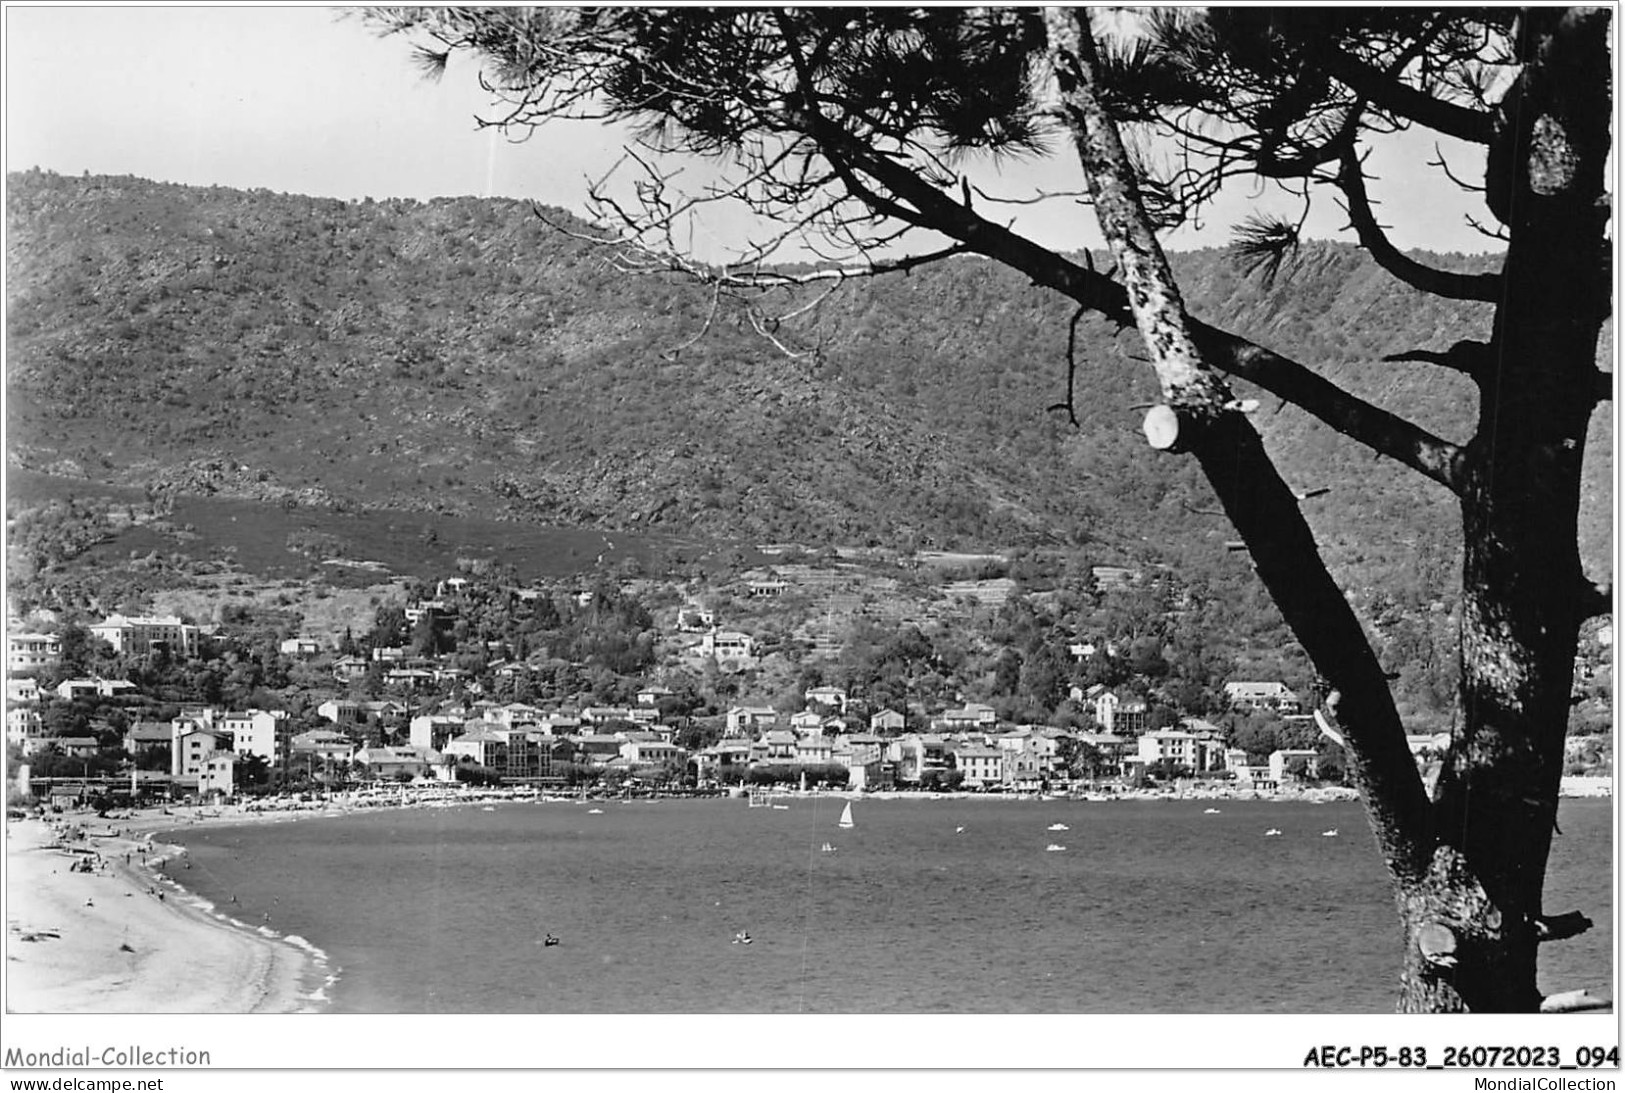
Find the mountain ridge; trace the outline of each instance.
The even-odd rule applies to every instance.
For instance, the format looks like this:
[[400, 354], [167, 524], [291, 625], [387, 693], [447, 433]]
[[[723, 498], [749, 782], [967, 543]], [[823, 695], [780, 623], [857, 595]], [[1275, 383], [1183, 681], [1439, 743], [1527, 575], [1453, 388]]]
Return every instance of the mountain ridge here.
[[[504, 199], [351, 201], [27, 171], [9, 177], [8, 466], [162, 490], [259, 494], [276, 503], [340, 504], [752, 539], [960, 548], [1047, 544], [1184, 560], [1227, 534], [1194, 467], [1148, 454], [1138, 436], [1139, 407], [1156, 397], [1134, 335], [1085, 318], [1075, 357], [1078, 429], [1052, 407], [1066, 396], [1068, 303], [991, 262], [961, 260], [849, 286], [778, 334], [806, 357], [783, 355], [731, 310], [708, 322], [712, 294], [698, 285], [616, 273], [586, 243], [547, 228], [526, 203]], [[1483, 335], [1486, 305], [1421, 297], [1397, 285], [1352, 245], [1308, 243], [1268, 289], [1213, 249], [1171, 256], [1193, 313], [1313, 365], [1328, 378], [1453, 440], [1471, 432], [1474, 394], [1466, 381], [1443, 370], [1380, 363], [1382, 356]], [[1334, 487], [1333, 500], [1308, 509], [1332, 567], [1362, 586], [1381, 579], [1409, 548], [1451, 555], [1461, 533], [1447, 495], [1261, 395], [1258, 426], [1295, 487]], [[1586, 555], [1593, 571], [1608, 566], [1607, 474], [1612, 432], [1602, 414], [1588, 453]], [[1461, 268], [1481, 268], [1491, 256], [1446, 256]]]

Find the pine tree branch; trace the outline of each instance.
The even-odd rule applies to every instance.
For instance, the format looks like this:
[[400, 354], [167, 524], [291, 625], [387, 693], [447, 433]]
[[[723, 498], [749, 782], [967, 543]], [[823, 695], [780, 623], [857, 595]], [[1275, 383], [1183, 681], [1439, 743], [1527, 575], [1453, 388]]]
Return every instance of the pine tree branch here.
[[1376, 108], [1468, 142], [1489, 145], [1493, 136], [1493, 117], [1489, 112], [1476, 110], [1440, 100], [1364, 63], [1353, 57], [1337, 51], [1328, 51], [1321, 60], [1325, 72], [1345, 85]]
[[1354, 396], [1299, 363], [1231, 333], [1194, 320], [1197, 341], [1208, 360], [1223, 371], [1239, 376], [1320, 419], [1337, 431], [1406, 466], [1459, 494], [1464, 485], [1464, 451], [1460, 446], [1447, 441], [1394, 414]]
[[1462, 339], [1443, 352], [1423, 349], [1416, 349], [1384, 356], [1382, 360], [1390, 363], [1417, 362], [1434, 364], [1473, 377], [1483, 374], [1487, 366], [1488, 343]]
[[[1346, 392], [1299, 363], [1192, 316], [1192, 331], [1205, 358], [1218, 369], [1241, 377], [1312, 414], [1341, 433], [1459, 493], [1462, 484], [1461, 449], [1410, 422]], [[892, 193], [903, 197], [916, 211], [919, 223], [961, 242], [968, 248], [1015, 268], [1040, 285], [1052, 288], [1124, 326], [1132, 324], [1126, 288], [1101, 274], [1081, 266], [968, 209], [903, 165], [879, 156], [865, 156], [859, 148], [851, 152], [857, 167]]]
[[1406, 256], [1389, 240], [1376, 219], [1365, 188], [1363, 169], [1357, 153], [1350, 147], [1342, 151], [1336, 183], [1347, 199], [1347, 211], [1360, 243], [1385, 270], [1411, 287], [1447, 298], [1495, 302], [1500, 298], [1502, 281], [1499, 273], [1460, 274], [1434, 269]]

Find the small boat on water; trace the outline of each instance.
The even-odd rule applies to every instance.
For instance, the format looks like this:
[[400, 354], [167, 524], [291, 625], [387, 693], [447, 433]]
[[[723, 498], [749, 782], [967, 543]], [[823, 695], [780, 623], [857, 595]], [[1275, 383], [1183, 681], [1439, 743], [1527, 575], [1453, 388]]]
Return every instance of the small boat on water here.
[[1266, 837], [1279, 836], [1281, 835], [1281, 830], [1274, 828], [1272, 828], [1267, 830], [1264, 834]]
[[588, 810], [588, 815], [599, 815], [603, 814], [603, 810], [597, 808], [593, 808]]
[[1046, 830], [1053, 831], [1066, 831], [1070, 830], [1068, 825], [1061, 823], [1053, 823]]
[[1051, 843], [1045, 847], [1045, 852], [1061, 852], [1066, 850], [1066, 847], [1062, 845], [1054, 843]]
[[742, 930], [737, 932], [733, 939], [732, 943], [737, 944], [751, 944], [753, 939], [747, 931]]
[[773, 804], [771, 809], [778, 810], [789, 810], [790, 806], [786, 805], [777, 804]]
[[1204, 814], [1220, 814], [1221, 810], [1217, 808], [1208, 808], [1204, 810]]
[[839, 828], [848, 829], [855, 827], [855, 823], [853, 818], [851, 802], [847, 802], [839, 820], [837, 825]]
[[826, 842], [821, 846], [820, 851], [824, 853], [831, 853], [836, 852], [837, 848], [828, 842]]
[[1332, 828], [1321, 833], [1323, 837], [1337, 837], [1339, 833], [1336, 828]]

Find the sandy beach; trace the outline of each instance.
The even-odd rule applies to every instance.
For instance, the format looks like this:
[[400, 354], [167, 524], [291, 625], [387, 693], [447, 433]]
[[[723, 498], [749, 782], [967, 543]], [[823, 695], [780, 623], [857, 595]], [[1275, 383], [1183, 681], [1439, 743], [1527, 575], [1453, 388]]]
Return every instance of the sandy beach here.
[[151, 842], [151, 833], [184, 825], [185, 819], [148, 811], [129, 818], [104, 820], [87, 813], [6, 822], [6, 1010], [23, 1013], [242, 1013], [314, 1011], [326, 973], [316, 955], [287, 940], [229, 923], [164, 875], [185, 860], [181, 849]]

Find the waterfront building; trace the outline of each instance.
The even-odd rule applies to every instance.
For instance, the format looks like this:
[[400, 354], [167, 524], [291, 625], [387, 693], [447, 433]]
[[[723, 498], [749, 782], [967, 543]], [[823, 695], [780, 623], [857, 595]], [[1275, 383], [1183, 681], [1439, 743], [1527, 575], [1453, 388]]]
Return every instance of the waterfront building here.
[[354, 758], [356, 743], [345, 734], [332, 729], [314, 729], [293, 736], [290, 741], [290, 754], [296, 760], [348, 761]]
[[352, 761], [378, 780], [393, 780], [404, 774], [416, 778], [429, 775], [437, 757], [431, 752], [414, 748], [376, 747], [357, 750]]
[[686, 762], [687, 754], [683, 748], [657, 740], [634, 740], [623, 743], [620, 750], [620, 757], [626, 760], [635, 767], [654, 766], [661, 766], [669, 763], [682, 764]]
[[205, 796], [213, 794], [229, 797], [235, 792], [236, 772], [239, 757], [230, 753], [217, 753], [206, 756], [198, 775], [198, 790], [200, 795]]
[[1310, 778], [1318, 777], [1319, 752], [1309, 749], [1278, 749], [1270, 754], [1269, 763], [1271, 779], [1278, 784], [1293, 780], [1296, 776], [1295, 771], [1301, 766], [1304, 776]]
[[266, 711], [255, 709], [241, 712], [225, 712], [215, 722], [220, 730], [232, 734], [233, 750], [240, 755], [256, 755], [271, 762], [276, 759], [279, 748], [279, 736], [284, 735], [289, 717], [284, 711]]
[[230, 738], [224, 734], [198, 727], [182, 728], [193, 723], [180, 719], [171, 723], [175, 731], [171, 759], [171, 775], [176, 778], [197, 779], [202, 775], [209, 757], [219, 751], [229, 751]]
[[974, 743], [954, 747], [951, 752], [954, 764], [963, 776], [962, 787], [968, 789], [983, 789], [1002, 785], [1006, 778], [1006, 763], [1007, 753], [1002, 749]]
[[697, 778], [702, 779], [723, 777], [748, 765], [754, 741], [742, 738], [725, 738], [709, 748], [695, 754], [691, 763]]
[[1143, 734], [1138, 737], [1137, 759], [1148, 765], [1163, 761], [1185, 768], [1194, 773], [1202, 773], [1222, 766], [1224, 753], [1222, 743], [1217, 735], [1171, 728]]

